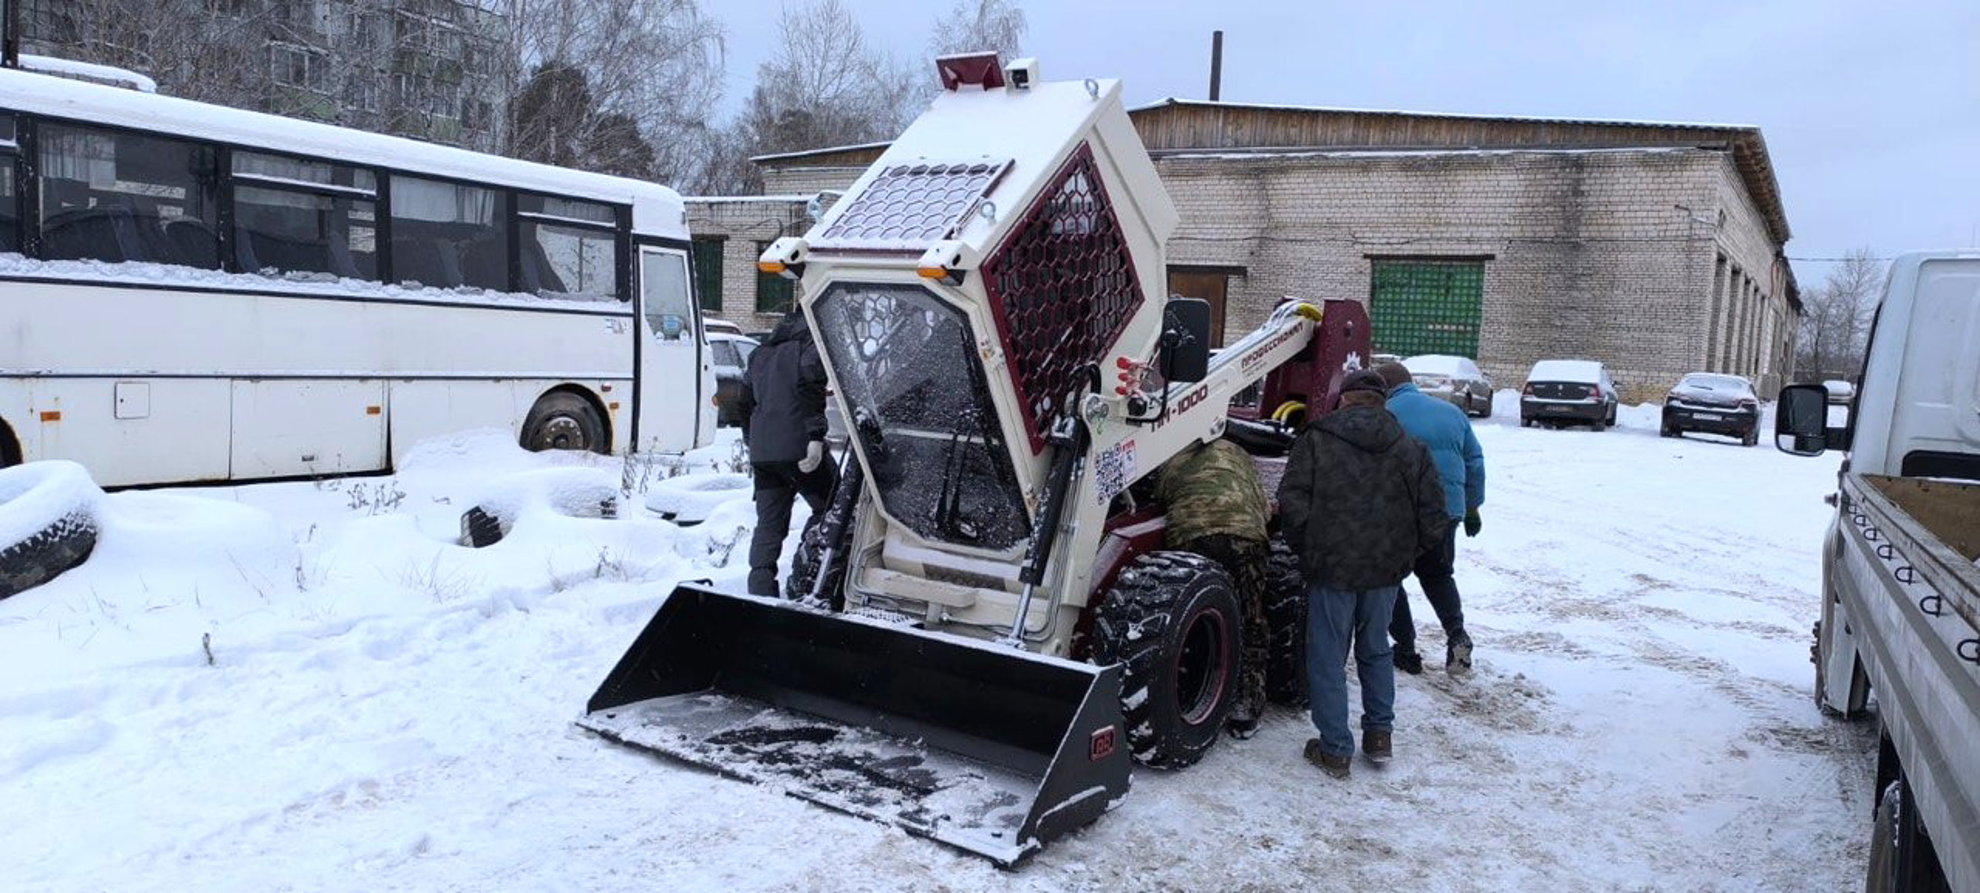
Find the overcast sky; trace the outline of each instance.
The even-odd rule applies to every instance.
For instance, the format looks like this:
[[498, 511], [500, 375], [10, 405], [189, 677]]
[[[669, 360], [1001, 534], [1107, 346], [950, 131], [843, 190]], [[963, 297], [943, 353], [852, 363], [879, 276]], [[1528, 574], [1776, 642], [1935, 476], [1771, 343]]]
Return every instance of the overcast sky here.
[[[1207, 98], [1210, 33], [1224, 30], [1223, 100], [1377, 109], [1759, 125], [1779, 179], [1793, 237], [1786, 247], [1804, 289], [1819, 284], [1829, 265], [1815, 260], [1865, 246], [1882, 258], [1908, 248], [1980, 245], [1980, 0], [1661, 0], [1655, 3], [1521, 0], [1396, 3], [1236, 0], [1185, 3], [1156, 0], [1026, 0], [1026, 53], [1039, 57], [1045, 78], [1119, 77], [1131, 106], [1168, 97]], [[723, 21], [728, 33], [726, 108], [733, 109], [754, 84], [756, 69], [775, 46], [780, 0], [706, 0], [702, 8]], [[904, 58], [921, 59], [935, 15], [953, 0], [846, 0], [870, 36]]]

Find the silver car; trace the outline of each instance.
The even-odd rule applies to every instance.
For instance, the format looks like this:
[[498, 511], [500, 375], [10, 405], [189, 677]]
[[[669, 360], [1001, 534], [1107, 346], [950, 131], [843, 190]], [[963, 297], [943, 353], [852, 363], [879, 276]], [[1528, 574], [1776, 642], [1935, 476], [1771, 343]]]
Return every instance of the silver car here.
[[1448, 401], [1470, 415], [1478, 417], [1489, 417], [1492, 411], [1493, 384], [1473, 360], [1465, 357], [1445, 355], [1424, 355], [1407, 358], [1402, 363], [1410, 372], [1418, 389], [1426, 394]]

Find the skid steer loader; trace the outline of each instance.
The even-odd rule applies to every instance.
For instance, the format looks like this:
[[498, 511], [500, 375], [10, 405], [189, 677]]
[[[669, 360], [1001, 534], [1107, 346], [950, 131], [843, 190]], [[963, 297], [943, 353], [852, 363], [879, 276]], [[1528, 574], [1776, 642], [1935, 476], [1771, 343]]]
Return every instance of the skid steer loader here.
[[1303, 416], [1333, 407], [1341, 379], [1367, 356], [1368, 320], [1356, 301], [1283, 301], [1262, 326], [1210, 357], [1208, 304], [1164, 298], [1164, 245], [1178, 219], [1111, 81], [1042, 82], [1030, 59], [1004, 67], [988, 53], [937, 60], [945, 90], [807, 234], [773, 242], [759, 267], [801, 280], [804, 306], [849, 426], [846, 473], [831, 505], [805, 533], [784, 600], [744, 597], [689, 583], [674, 590], [589, 702], [580, 724], [606, 736], [887, 822], [1010, 865], [1115, 806], [1128, 791], [1130, 758], [1157, 769], [1191, 765], [1216, 741], [1236, 691], [1241, 610], [1228, 573], [1200, 555], [1161, 550], [1164, 519], [1141, 485], [1163, 461], [1195, 443], [1227, 435], [1254, 450], [1270, 480]]

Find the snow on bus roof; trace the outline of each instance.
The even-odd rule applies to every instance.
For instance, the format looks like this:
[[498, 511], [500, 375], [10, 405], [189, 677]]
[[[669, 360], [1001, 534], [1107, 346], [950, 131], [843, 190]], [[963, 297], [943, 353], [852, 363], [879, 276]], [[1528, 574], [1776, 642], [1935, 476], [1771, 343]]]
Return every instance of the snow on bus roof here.
[[20, 67], [26, 70], [75, 78], [82, 78], [101, 83], [133, 89], [146, 93], [156, 93], [157, 86], [154, 80], [142, 74], [126, 69], [56, 57], [22, 54], [18, 57]]
[[278, 153], [301, 155], [585, 199], [632, 205], [635, 233], [687, 239], [684, 205], [676, 191], [663, 185], [614, 176], [577, 171], [404, 138], [23, 71], [0, 68], [0, 109], [221, 142]]

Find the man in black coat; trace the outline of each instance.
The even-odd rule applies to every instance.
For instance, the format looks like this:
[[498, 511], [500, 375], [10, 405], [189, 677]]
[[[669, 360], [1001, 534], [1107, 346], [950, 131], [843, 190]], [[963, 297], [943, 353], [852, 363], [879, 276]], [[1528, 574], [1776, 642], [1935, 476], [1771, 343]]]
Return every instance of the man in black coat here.
[[778, 596], [777, 567], [783, 542], [789, 532], [794, 498], [801, 494], [815, 513], [825, 508], [838, 481], [837, 467], [826, 448], [827, 423], [825, 413], [827, 376], [804, 316], [794, 309], [777, 324], [766, 341], [751, 354], [738, 400], [744, 438], [748, 447], [753, 473], [757, 521], [750, 550], [749, 594]]
[[1364, 755], [1379, 766], [1391, 759], [1395, 684], [1388, 629], [1401, 581], [1410, 573], [1418, 556], [1440, 538], [1448, 522], [1442, 485], [1425, 446], [1407, 435], [1384, 405], [1388, 387], [1379, 375], [1365, 370], [1351, 373], [1343, 382], [1339, 409], [1310, 423], [1293, 447], [1277, 497], [1285, 540], [1297, 555], [1308, 587], [1307, 669], [1312, 720], [1321, 737], [1307, 741], [1304, 756], [1336, 779], [1348, 777], [1355, 742], [1348, 724], [1345, 664], [1352, 640], [1361, 690]]

